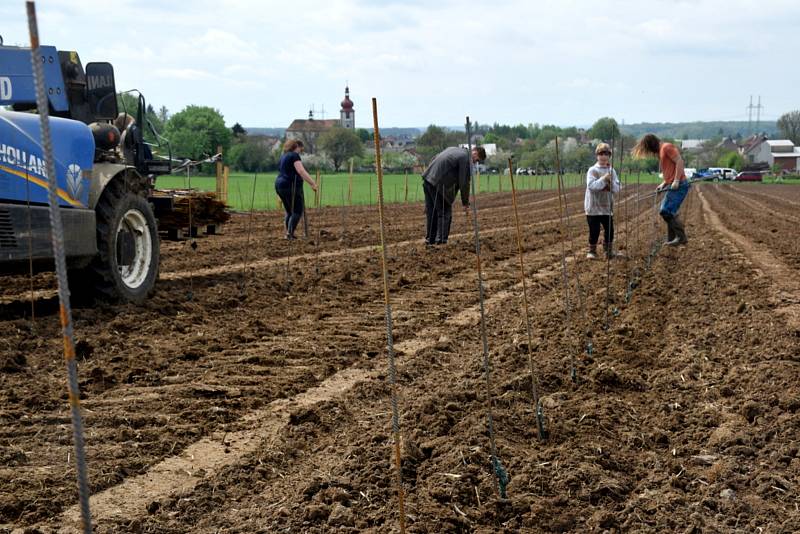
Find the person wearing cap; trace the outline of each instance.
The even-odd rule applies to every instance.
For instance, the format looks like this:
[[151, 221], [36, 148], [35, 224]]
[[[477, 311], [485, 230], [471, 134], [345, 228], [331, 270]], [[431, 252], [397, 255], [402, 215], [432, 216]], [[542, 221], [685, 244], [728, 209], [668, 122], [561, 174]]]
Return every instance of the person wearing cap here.
[[604, 238], [603, 247], [608, 258], [615, 255], [613, 248], [614, 229], [613, 222], [613, 194], [619, 192], [620, 184], [617, 174], [610, 164], [611, 148], [607, 143], [599, 143], [595, 150], [597, 161], [587, 172], [584, 206], [589, 230], [589, 250], [585, 256], [589, 259], [597, 259], [597, 248], [601, 227], [604, 231]]
[[465, 148], [452, 147], [446, 149], [435, 156], [422, 175], [426, 214], [426, 232], [425, 243], [430, 246], [443, 244], [447, 244], [452, 218], [452, 205], [459, 191], [464, 209], [469, 208], [470, 164], [486, 160], [486, 153], [484, 147], [474, 147], [470, 155]]
[[678, 212], [682, 203], [688, 194], [690, 185], [685, 174], [683, 161], [679, 151], [673, 144], [661, 141], [655, 134], [647, 134], [638, 141], [633, 150], [633, 155], [638, 158], [649, 157], [658, 157], [663, 179], [662, 183], [656, 188], [656, 192], [666, 191], [659, 213], [666, 223], [668, 232], [666, 245], [672, 246], [683, 245], [688, 242], [683, 222], [678, 218]]

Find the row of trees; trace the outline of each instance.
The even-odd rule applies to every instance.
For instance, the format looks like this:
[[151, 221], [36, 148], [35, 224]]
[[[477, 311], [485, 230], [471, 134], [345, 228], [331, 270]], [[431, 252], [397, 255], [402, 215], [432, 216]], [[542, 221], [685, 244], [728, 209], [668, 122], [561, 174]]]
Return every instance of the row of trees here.
[[[559, 137], [561, 165], [565, 170], [576, 171], [587, 168], [595, 161], [593, 146], [598, 141], [615, 142], [618, 162], [620, 144], [624, 147], [623, 164], [626, 169], [652, 171], [658, 169], [656, 160], [632, 160], [628, 155], [637, 138], [623, 134], [614, 118], [604, 117], [597, 120], [587, 132], [572, 127], [532, 124], [525, 125], [475, 124], [475, 134], [481, 136], [484, 144], [493, 143], [497, 145], [497, 154], [488, 159], [487, 166], [499, 171], [506, 169], [508, 158], [513, 157], [516, 166], [551, 171], [556, 168], [555, 137]], [[264, 172], [276, 169], [281, 149], [265, 145], [264, 139], [257, 136], [250, 137], [239, 123], [228, 129], [220, 112], [210, 107], [190, 105], [172, 116], [164, 106], [157, 111], [149, 104], [146, 111], [147, 118], [171, 143], [173, 155], [199, 160], [214, 154], [218, 146], [222, 146], [228, 162], [234, 169], [250, 172]], [[315, 141], [320, 154], [309, 158], [309, 167], [340, 171], [352, 158], [357, 168], [374, 168], [374, 153], [364, 150], [364, 143], [372, 138], [371, 133], [364, 129], [351, 130], [334, 126]], [[466, 139], [464, 132], [453, 131], [431, 124], [415, 142], [419, 163], [427, 164], [433, 156], [445, 148], [464, 143]], [[699, 152], [685, 154], [687, 166], [697, 167], [720, 166], [741, 169], [745, 162], [737, 152], [721, 149], [719, 139], [710, 139]], [[800, 145], [800, 111], [792, 111], [781, 116], [777, 123], [782, 136]], [[410, 170], [417, 162], [417, 158], [407, 153], [386, 152], [383, 156], [385, 169]], [[138, 100], [132, 94], [120, 94], [119, 108], [135, 114]], [[153, 141], [151, 132], [146, 130], [146, 135]]]

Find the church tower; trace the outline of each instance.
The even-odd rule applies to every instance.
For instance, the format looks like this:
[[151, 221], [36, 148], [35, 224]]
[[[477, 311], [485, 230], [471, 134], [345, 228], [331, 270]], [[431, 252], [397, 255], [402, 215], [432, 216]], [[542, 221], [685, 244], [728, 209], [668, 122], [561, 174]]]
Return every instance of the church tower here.
[[340, 118], [340, 123], [343, 128], [354, 129], [355, 127], [353, 102], [350, 100], [349, 93], [349, 86], [346, 86], [344, 99], [341, 103]]

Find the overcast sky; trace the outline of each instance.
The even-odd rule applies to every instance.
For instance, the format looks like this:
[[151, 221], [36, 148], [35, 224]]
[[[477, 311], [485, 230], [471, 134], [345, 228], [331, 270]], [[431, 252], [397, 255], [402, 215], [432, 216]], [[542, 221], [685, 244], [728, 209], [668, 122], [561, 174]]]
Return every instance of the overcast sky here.
[[[436, 0], [305, 0], [301, 2], [249, 0], [102, 0], [38, 0], [37, 5], [42, 43], [78, 52], [83, 62], [108, 61], [114, 65], [118, 91], [137, 87], [155, 107], [165, 106], [173, 113], [192, 103], [218, 108], [229, 125], [286, 127], [294, 118], [306, 118], [312, 104], [328, 118], [337, 118], [345, 84], [349, 82], [358, 127], [372, 126], [371, 96], [378, 97], [381, 126], [460, 125], [466, 114], [481, 122], [589, 125], [602, 115], [628, 123], [703, 120], [746, 120], [750, 95], [762, 97], [762, 118], [772, 119], [800, 105], [800, 0], [714, 0], [586, 1], [498, 0], [487, 2]], [[23, 0], [1, 0], [0, 31], [6, 45], [29, 43]]]

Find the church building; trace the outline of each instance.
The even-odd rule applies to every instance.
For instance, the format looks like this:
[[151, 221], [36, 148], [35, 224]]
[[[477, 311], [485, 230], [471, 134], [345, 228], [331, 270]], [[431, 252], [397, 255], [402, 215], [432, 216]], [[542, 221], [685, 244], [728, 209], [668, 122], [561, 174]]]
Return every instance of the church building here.
[[349, 91], [349, 86], [346, 86], [344, 99], [341, 103], [340, 115], [339, 119], [314, 119], [313, 110], [310, 110], [308, 119], [297, 119], [293, 121], [286, 131], [286, 139], [294, 139], [302, 141], [305, 147], [305, 153], [316, 153], [316, 144], [318, 137], [335, 126], [346, 128], [353, 130], [355, 129], [355, 115], [353, 102], [350, 100]]

